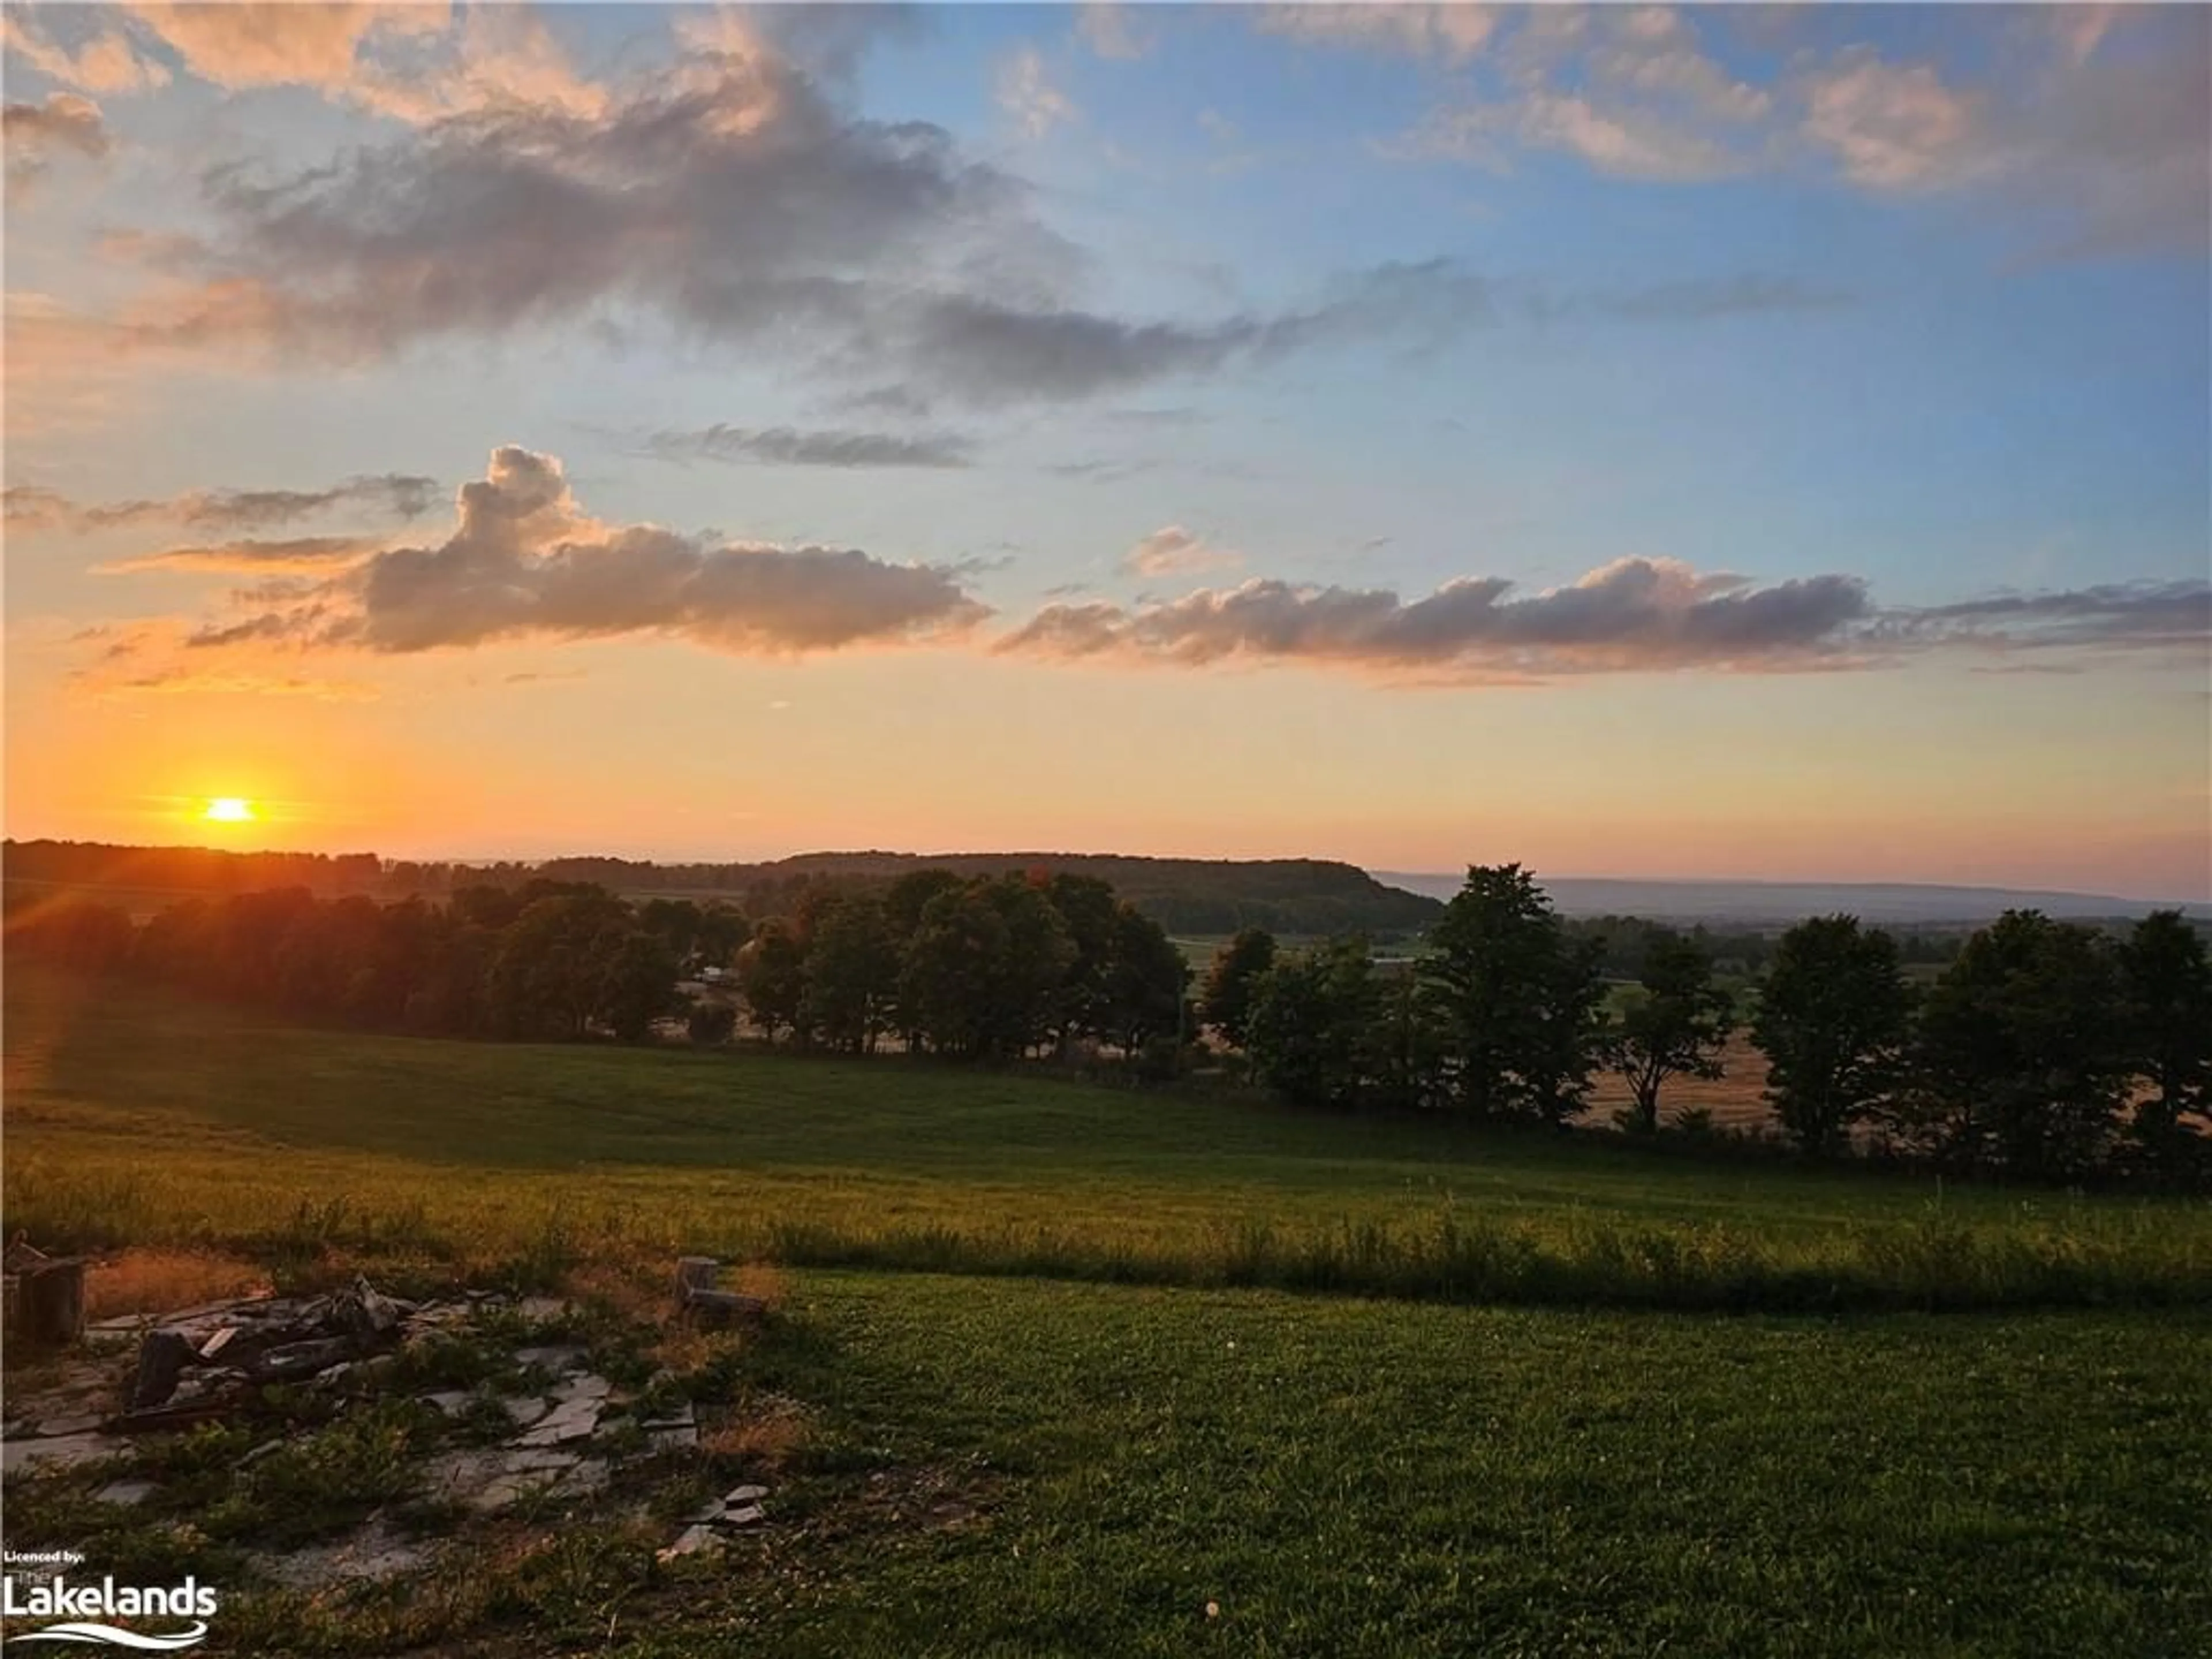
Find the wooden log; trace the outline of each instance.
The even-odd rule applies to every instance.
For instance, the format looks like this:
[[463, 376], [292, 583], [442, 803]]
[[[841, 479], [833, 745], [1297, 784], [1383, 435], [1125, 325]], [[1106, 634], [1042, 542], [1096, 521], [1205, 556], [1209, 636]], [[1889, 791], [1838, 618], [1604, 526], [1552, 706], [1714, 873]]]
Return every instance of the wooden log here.
[[84, 1262], [80, 1259], [46, 1261], [26, 1266], [21, 1273], [17, 1295], [18, 1327], [27, 1343], [58, 1346], [73, 1345], [82, 1339], [85, 1320], [83, 1286]]

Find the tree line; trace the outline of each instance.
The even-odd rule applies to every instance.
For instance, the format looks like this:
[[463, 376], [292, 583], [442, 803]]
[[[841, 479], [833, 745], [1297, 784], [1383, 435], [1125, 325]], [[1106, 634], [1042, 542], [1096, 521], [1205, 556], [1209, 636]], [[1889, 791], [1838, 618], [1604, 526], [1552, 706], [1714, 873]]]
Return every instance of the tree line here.
[[1717, 1079], [1732, 1036], [1741, 1030], [1767, 1060], [1766, 1097], [1784, 1136], [1809, 1155], [1833, 1158], [1868, 1135], [1894, 1153], [1948, 1168], [2064, 1182], [2120, 1173], [2201, 1184], [2212, 1172], [2212, 973], [2203, 934], [2177, 912], [2154, 913], [2122, 936], [2018, 910], [1967, 937], [1924, 993], [1908, 981], [1896, 939], [1846, 915], [1808, 919], [1775, 939], [1758, 982], [1741, 996], [1720, 981], [1710, 940], [1643, 926], [1635, 983], [1609, 1008], [1606, 938], [1560, 919], [1529, 872], [1509, 866], [1475, 866], [1411, 964], [1381, 964], [1357, 938], [1290, 951], [1257, 929], [1241, 933], [1218, 953], [1204, 985], [1200, 1013], [1261, 1083], [1295, 1103], [1343, 1110], [1428, 1112], [1486, 1122], [1567, 1126], [1586, 1114], [1596, 1075], [1617, 1073], [1632, 1097], [1620, 1127], [1649, 1135], [1659, 1130], [1662, 1097], [1676, 1079]]
[[521, 889], [536, 881], [595, 885], [622, 896], [689, 897], [737, 906], [755, 918], [793, 915], [817, 893], [879, 887], [924, 868], [943, 868], [965, 877], [997, 876], [1012, 868], [1099, 878], [1164, 927], [1183, 933], [1222, 934], [1250, 925], [1300, 935], [1362, 931], [1376, 937], [1417, 934], [1442, 911], [1437, 900], [1387, 886], [1349, 864], [1318, 860], [1216, 860], [1095, 854], [987, 854], [926, 855], [880, 852], [806, 854], [765, 863], [660, 862], [600, 856], [483, 863], [382, 859], [373, 854], [319, 854], [11, 840], [3, 848], [9, 894], [50, 897], [57, 889], [207, 896], [299, 886], [325, 898], [349, 896], [441, 900], [471, 886]]
[[189, 900], [135, 924], [122, 908], [80, 899], [18, 908], [8, 923], [9, 951], [97, 973], [117, 973], [295, 1016], [374, 1030], [531, 1040], [643, 1039], [662, 1021], [684, 1017], [694, 1041], [720, 1042], [734, 1034], [740, 1005], [686, 985], [728, 986], [768, 1042], [866, 1054], [888, 1043], [960, 1060], [999, 1061], [1091, 1043], [1111, 1046], [1134, 1068], [1171, 1073], [1186, 1018], [1189, 968], [1167, 933], [1096, 878], [1042, 872], [971, 878], [927, 868], [875, 885], [811, 889], [791, 915], [753, 923], [734, 907], [664, 897], [633, 903], [593, 884], [536, 878], [517, 888], [465, 886], [440, 904], [418, 897], [384, 904], [361, 894], [326, 901], [301, 887]]
[[1615, 1073], [1630, 1096], [1620, 1127], [1654, 1136], [1680, 1080], [1718, 1078], [1739, 1031], [1765, 1056], [1765, 1096], [1783, 1136], [1810, 1156], [1832, 1158], [1869, 1146], [1947, 1169], [2069, 1182], [2123, 1174], [2191, 1185], [2212, 1182], [2212, 979], [2203, 933], [2175, 912], [2153, 914], [2122, 934], [2017, 910], [1966, 938], [1924, 989], [1910, 981], [1897, 939], [1846, 915], [1811, 918], [1778, 936], [1753, 977], [1723, 975], [1714, 938], [1638, 923], [1633, 984], [1608, 985], [1620, 932], [1567, 923], [1524, 868], [1476, 866], [1412, 959], [1382, 960], [1356, 934], [1295, 950], [1252, 927], [1222, 947], [1194, 1004], [1182, 951], [1159, 926], [1097, 877], [1038, 869], [986, 876], [925, 866], [886, 881], [811, 886], [787, 914], [754, 921], [733, 906], [681, 897], [626, 901], [596, 884], [537, 878], [391, 902], [292, 888], [188, 900], [137, 923], [114, 906], [71, 899], [11, 908], [7, 945], [25, 955], [360, 1029], [527, 1040], [642, 1039], [675, 1019], [700, 1043], [727, 1042], [744, 1020], [769, 1044], [866, 1054], [889, 1048], [973, 1063], [1108, 1052], [1132, 1075], [1162, 1079], [1218, 1059], [1297, 1106], [1568, 1127], [1587, 1117], [1595, 1079]]

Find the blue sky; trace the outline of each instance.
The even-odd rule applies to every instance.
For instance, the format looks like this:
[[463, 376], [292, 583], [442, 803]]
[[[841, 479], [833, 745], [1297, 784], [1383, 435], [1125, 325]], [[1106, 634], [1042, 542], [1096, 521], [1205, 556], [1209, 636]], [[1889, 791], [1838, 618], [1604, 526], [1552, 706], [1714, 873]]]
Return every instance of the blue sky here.
[[[2030, 878], [2203, 895], [2212, 886], [2206, 633], [2212, 366], [2202, 9], [1224, 7], [417, 9], [8, 8], [9, 829], [150, 839], [176, 802], [228, 793], [220, 737], [160, 762], [165, 733], [227, 733], [293, 840], [370, 836], [383, 851], [578, 846], [738, 854], [933, 836], [1162, 851], [1325, 853], [1406, 868], [1500, 852], [1578, 872]], [[1025, 788], [973, 769], [875, 799], [914, 745], [966, 744], [1011, 702], [1072, 748]], [[670, 753], [624, 766], [623, 809], [575, 786], [561, 740], [676, 703]], [[738, 714], [763, 764], [819, 771], [785, 806], [762, 804], [743, 767], [698, 769], [710, 710]], [[1659, 809], [1641, 776], [1654, 718], [1716, 737], [1683, 759], [1698, 810]], [[299, 778], [348, 744], [392, 758], [374, 800]], [[1513, 769], [1510, 802], [1437, 759], [1467, 751]], [[1134, 795], [1074, 754], [1141, 766]], [[277, 508], [221, 491], [314, 495]], [[1976, 802], [1930, 801], [1970, 775]]]

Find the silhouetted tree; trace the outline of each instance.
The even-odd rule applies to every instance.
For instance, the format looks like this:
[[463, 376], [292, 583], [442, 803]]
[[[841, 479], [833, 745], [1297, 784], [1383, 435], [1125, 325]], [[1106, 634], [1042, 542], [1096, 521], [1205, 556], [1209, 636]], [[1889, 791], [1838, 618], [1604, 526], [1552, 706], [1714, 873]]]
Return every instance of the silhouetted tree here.
[[124, 966], [131, 959], [137, 935], [128, 914], [118, 907], [78, 900], [64, 900], [58, 902], [39, 902], [11, 914], [7, 922], [7, 945], [10, 952], [19, 950], [38, 959], [88, 972], [106, 973]]
[[890, 1018], [898, 987], [901, 957], [882, 901], [872, 894], [846, 894], [819, 915], [806, 948], [801, 1018], [810, 1031], [831, 1047], [857, 1053], [872, 1051]]
[[1559, 1124], [1583, 1109], [1600, 1027], [1603, 985], [1597, 970], [1598, 941], [1571, 939], [1534, 878], [1516, 863], [1496, 867], [1470, 866], [1466, 883], [1430, 936], [1431, 949], [1419, 963], [1443, 1030], [1446, 1085], [1462, 1109], [1481, 1119], [1518, 1119]]
[[1020, 877], [981, 879], [940, 893], [927, 905], [906, 955], [900, 994], [902, 1017], [930, 1050], [964, 1058], [1011, 1058], [1024, 1052], [1045, 1036], [1074, 951], [1066, 927], [1040, 887]]
[[1628, 1083], [1633, 1102], [1628, 1124], [1641, 1133], [1657, 1132], [1660, 1093], [1668, 1079], [1679, 1074], [1711, 1080], [1723, 1075], [1722, 1051], [1735, 1024], [1732, 997], [1714, 983], [1712, 960], [1702, 943], [1665, 928], [1647, 933], [1638, 994], [1633, 994], [1603, 1041], [1606, 1060]]
[[2127, 1016], [2115, 954], [2100, 935], [2087, 927], [2057, 923], [2034, 911], [2008, 911], [1996, 924], [1974, 934], [1929, 993], [1922, 1012], [1915, 1053], [1916, 1083], [1904, 1124], [1948, 1158], [1968, 1163], [1994, 1159], [2015, 1173], [2045, 1179], [2076, 1177], [2097, 1165], [2114, 1136], [2130, 1079]]
[[2180, 1174], [2203, 1160], [2206, 1139], [2185, 1120], [2188, 1115], [2212, 1115], [2212, 969], [2203, 937], [2177, 911], [2160, 911], [2141, 920], [2118, 950], [2128, 1029], [2128, 1045], [2135, 1068], [2154, 1092], [2137, 1106], [2133, 1126], [2142, 1152], [2154, 1165]]
[[1282, 953], [1254, 984], [1248, 1020], [1248, 1050], [1255, 1079], [1297, 1105], [1350, 1110], [1364, 1103], [1371, 1075], [1379, 994], [1366, 942], [1358, 938], [1332, 940], [1310, 950]]
[[789, 922], [776, 917], [762, 924], [737, 957], [737, 980], [741, 996], [755, 1024], [773, 1044], [779, 1032], [799, 1029], [805, 988], [805, 951]]
[[1103, 1001], [1098, 1021], [1126, 1055], [1134, 1060], [1152, 1038], [1172, 1038], [1180, 1033], [1190, 970], [1182, 951], [1158, 925], [1127, 903], [1115, 907], [1109, 950], [1103, 974]]
[[1277, 943], [1273, 934], [1261, 928], [1243, 929], [1217, 951], [1207, 976], [1200, 1005], [1200, 1018], [1234, 1048], [1247, 1048], [1249, 1016], [1256, 984], [1277, 958]]
[[1042, 887], [1046, 896], [1066, 928], [1072, 954], [1054, 1012], [1062, 1042], [1070, 1036], [1115, 1037], [1116, 1022], [1109, 979], [1117, 944], [1118, 903], [1111, 886], [1101, 878], [1062, 873], [1052, 875]]
[[1768, 1058], [1766, 1097], [1785, 1132], [1803, 1151], [1830, 1157], [1845, 1146], [1850, 1127], [1884, 1106], [1898, 1085], [1911, 1008], [1910, 991], [1901, 974], [1895, 941], [1883, 930], [1863, 931], [1856, 917], [1838, 915], [1806, 920], [1782, 933], [1751, 1020], [1753, 1039]]

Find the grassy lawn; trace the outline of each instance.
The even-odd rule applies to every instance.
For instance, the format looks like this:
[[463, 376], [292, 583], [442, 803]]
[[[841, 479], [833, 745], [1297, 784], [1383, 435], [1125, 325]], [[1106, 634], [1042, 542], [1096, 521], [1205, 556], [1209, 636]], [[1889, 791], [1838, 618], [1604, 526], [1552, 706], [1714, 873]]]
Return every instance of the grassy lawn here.
[[860, 1534], [825, 1560], [765, 1543], [755, 1568], [774, 1591], [738, 1580], [726, 1607], [639, 1652], [903, 1653], [1581, 1654], [2200, 1654], [2212, 1614], [2201, 1520], [2212, 1506], [2212, 1429], [2189, 1407], [2212, 1360], [2212, 1328], [2202, 1316], [1899, 1316], [1842, 1322], [1397, 1307], [1250, 1292], [1167, 1291], [822, 1273], [803, 1279], [791, 1309], [806, 1335], [755, 1358], [765, 1376], [828, 1407], [817, 1492], [824, 1504], [867, 1462], [962, 1472], [988, 1524], [939, 1528], [921, 1504], [903, 1525]]

